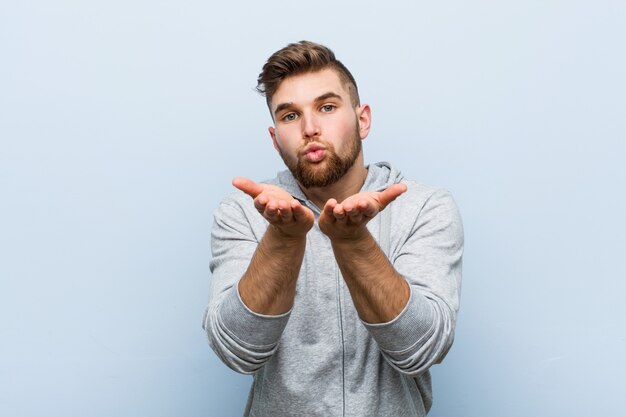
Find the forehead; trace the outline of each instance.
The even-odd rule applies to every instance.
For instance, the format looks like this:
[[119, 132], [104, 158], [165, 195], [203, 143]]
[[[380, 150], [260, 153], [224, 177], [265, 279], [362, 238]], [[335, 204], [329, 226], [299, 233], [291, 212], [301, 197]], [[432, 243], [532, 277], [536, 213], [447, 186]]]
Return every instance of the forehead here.
[[288, 77], [282, 81], [272, 97], [272, 102], [271, 106], [273, 111], [280, 103], [292, 103], [298, 105], [305, 105], [312, 102], [317, 98], [324, 94], [331, 92], [341, 96], [345, 100], [349, 100], [349, 93], [346, 87], [334, 69], [324, 69], [316, 72], [309, 72]]

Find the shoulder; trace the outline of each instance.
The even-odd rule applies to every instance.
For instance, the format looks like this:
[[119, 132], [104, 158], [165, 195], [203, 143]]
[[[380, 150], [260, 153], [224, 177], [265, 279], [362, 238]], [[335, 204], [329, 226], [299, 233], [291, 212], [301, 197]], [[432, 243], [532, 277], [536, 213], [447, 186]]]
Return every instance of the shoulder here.
[[462, 240], [463, 228], [461, 216], [457, 204], [449, 190], [444, 188], [431, 186], [412, 180], [402, 179], [401, 183], [407, 185], [407, 191], [390, 205], [391, 213], [392, 229], [401, 235], [414, 233], [418, 229], [427, 234], [445, 231]]
[[420, 209], [430, 205], [445, 205], [456, 208], [456, 203], [450, 191], [444, 188], [431, 186], [409, 179], [403, 179], [399, 181], [407, 186], [407, 191], [396, 201], [401, 205]]
[[223, 198], [219, 204], [216, 210], [216, 214], [223, 212], [231, 213], [236, 212], [244, 212], [248, 210], [252, 204], [252, 199], [247, 195], [241, 191], [235, 190]]

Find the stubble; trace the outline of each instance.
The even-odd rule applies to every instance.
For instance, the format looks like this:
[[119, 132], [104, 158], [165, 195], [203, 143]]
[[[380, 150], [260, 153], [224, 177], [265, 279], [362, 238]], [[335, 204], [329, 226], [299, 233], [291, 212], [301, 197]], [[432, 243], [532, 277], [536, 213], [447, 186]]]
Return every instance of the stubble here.
[[279, 148], [279, 154], [294, 177], [304, 188], [325, 187], [332, 185], [341, 179], [350, 169], [356, 161], [361, 151], [362, 145], [357, 124], [354, 133], [353, 138], [349, 143], [348, 147], [342, 155], [337, 154], [334, 146], [330, 143], [320, 141], [316, 141], [324, 146], [326, 150], [326, 157], [320, 162], [312, 162], [308, 160], [303, 156], [299, 156], [296, 161], [287, 159]]

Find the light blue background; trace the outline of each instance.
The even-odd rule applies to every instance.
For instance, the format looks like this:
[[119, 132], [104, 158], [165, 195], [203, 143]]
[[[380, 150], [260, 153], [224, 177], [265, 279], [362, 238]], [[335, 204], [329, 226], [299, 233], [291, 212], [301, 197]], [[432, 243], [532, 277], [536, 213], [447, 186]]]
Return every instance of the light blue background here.
[[228, 370], [209, 349], [200, 326], [209, 284], [211, 214], [237, 174], [263, 180], [283, 168], [266, 131], [270, 121], [263, 99], [252, 91], [264, 59], [288, 42], [308, 39], [328, 44], [357, 77], [362, 99], [373, 107], [373, 130], [364, 145], [366, 161], [390, 160], [409, 177], [453, 191], [464, 217], [466, 240], [463, 296], [456, 343], [444, 364], [434, 368], [435, 417], [626, 416], [625, 233], [626, 189], [626, 6], [622, 0], [582, 1], [297, 2], [121, 1], [1, 1], [0, 16], [0, 416], [240, 416], [251, 379]]

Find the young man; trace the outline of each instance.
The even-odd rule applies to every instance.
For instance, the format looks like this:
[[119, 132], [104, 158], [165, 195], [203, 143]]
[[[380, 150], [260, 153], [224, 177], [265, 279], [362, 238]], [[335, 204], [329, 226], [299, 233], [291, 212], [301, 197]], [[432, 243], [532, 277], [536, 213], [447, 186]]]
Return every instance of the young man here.
[[238, 372], [255, 375], [244, 416], [390, 416], [425, 416], [432, 403], [429, 367], [441, 361], [452, 344], [459, 299], [463, 245], [462, 223], [451, 194], [408, 180], [386, 162], [365, 166], [361, 143], [369, 133], [371, 118], [370, 105], [360, 103], [355, 79], [327, 47], [304, 41], [277, 50], [269, 59], [260, 74], [258, 89], [265, 94], [274, 125], [268, 129], [274, 146], [289, 169], [263, 184], [237, 177], [232, 184], [241, 191], [226, 198], [217, 209], [212, 236], [211, 289], [204, 324], [212, 348], [226, 365]]

